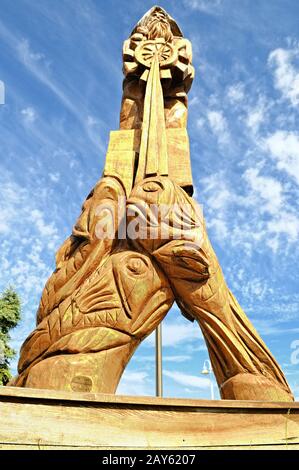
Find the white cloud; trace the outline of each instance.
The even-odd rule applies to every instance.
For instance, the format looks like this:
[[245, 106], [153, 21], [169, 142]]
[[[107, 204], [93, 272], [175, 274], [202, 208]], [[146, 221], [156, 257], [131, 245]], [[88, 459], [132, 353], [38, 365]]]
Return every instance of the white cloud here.
[[218, 240], [222, 240], [226, 239], [229, 234], [228, 224], [224, 218], [216, 217], [212, 217], [214, 218], [209, 219], [208, 226], [209, 229], [213, 229], [215, 235]]
[[268, 284], [267, 283], [264, 279], [256, 278], [252, 277], [250, 281], [246, 282], [242, 281], [242, 288], [241, 286], [242, 295], [250, 300], [255, 299], [261, 300], [265, 298], [265, 297], [269, 292]]
[[[29, 192], [10, 179], [13, 177], [7, 173], [3, 172], [0, 176], [0, 181], [2, 196], [0, 203], [0, 210], [1, 218], [4, 222], [2, 226], [2, 232], [10, 235], [3, 238], [1, 245], [0, 262], [2, 267], [6, 267], [0, 279], [1, 286], [5, 287], [5, 284], [10, 282], [14, 284], [17, 288], [21, 288], [24, 293], [23, 300], [25, 304], [32, 295], [36, 296], [41, 290], [45, 281], [51, 270], [49, 266], [42, 257], [46, 254], [47, 250], [52, 254], [58, 243], [58, 232], [53, 222], [46, 223], [45, 216], [35, 205], [37, 199], [35, 191], [32, 190]], [[32, 321], [35, 314], [31, 311], [31, 315]], [[36, 191], [40, 193], [38, 186]]]
[[48, 74], [49, 72], [49, 65], [44, 54], [42, 53], [33, 51], [29, 41], [27, 38], [18, 39], [15, 34], [6, 27], [2, 21], [0, 21], [0, 34], [2, 37], [13, 51], [18, 59], [28, 70], [37, 79], [51, 90], [69, 110], [79, 117], [79, 114], [75, 107], [65, 95], [50, 78]]
[[13, 231], [13, 226], [15, 222], [21, 214], [22, 207], [24, 207], [25, 197], [25, 193], [24, 189], [12, 181], [7, 179], [1, 175], [0, 180], [1, 188], [0, 211], [0, 218], [1, 222], [0, 227], [0, 232], [5, 233], [9, 231]]
[[[44, 53], [34, 50], [29, 39], [25, 38], [21, 39], [0, 20], [0, 36], [8, 46], [12, 52], [20, 62], [32, 75], [37, 80], [45, 86], [48, 90], [52, 92], [61, 103], [78, 121], [84, 129], [88, 137], [92, 144], [97, 146], [102, 153], [106, 151], [102, 137], [104, 123], [97, 120], [98, 126], [90, 126], [91, 122], [88, 117], [88, 110], [86, 106], [86, 95], [83, 88], [77, 88], [71, 87], [70, 82], [67, 76], [59, 77], [59, 80], [55, 79], [54, 75], [51, 70], [51, 63], [48, 57]], [[95, 54], [112, 70], [116, 69], [115, 75], [121, 72], [110, 58], [107, 59], [107, 54], [104, 48], [95, 48]], [[96, 10], [93, 17], [97, 16]], [[67, 139], [66, 134], [63, 139]]]
[[189, 355], [164, 355], [163, 358], [163, 362], [180, 363], [187, 361], [191, 359], [191, 356]]
[[205, 125], [205, 121], [206, 122], [204, 118], [200, 117], [202, 118], [198, 118], [196, 121], [196, 124], [198, 128], [198, 129], [202, 129]]
[[193, 99], [188, 100], [188, 107], [192, 106], [197, 105], [200, 103], [200, 100], [198, 96], [195, 95], [191, 98]]
[[286, 200], [284, 194], [284, 189], [280, 181], [272, 177], [260, 175], [258, 168], [248, 168], [245, 172], [243, 176], [250, 186], [252, 194], [248, 196], [248, 203], [256, 208], [257, 213], [261, 215], [261, 217], [265, 214], [270, 215], [271, 219], [265, 218], [261, 219], [261, 224], [259, 228], [256, 224], [252, 236], [259, 240], [266, 239], [267, 246], [276, 252], [279, 246], [279, 236], [285, 235], [289, 244], [297, 241], [299, 234], [299, 219], [296, 213], [292, 213], [293, 210]]
[[279, 238], [274, 236], [274, 238], [272, 235], [272, 237], [266, 240], [266, 245], [271, 249], [273, 253], [277, 253], [277, 252], [279, 248]]
[[289, 213], [285, 211], [282, 211], [277, 218], [268, 222], [267, 225], [269, 232], [280, 235], [281, 234], [285, 234], [290, 242], [296, 242], [299, 237], [299, 218], [294, 214]]
[[21, 114], [25, 123], [33, 123], [36, 119], [36, 112], [34, 108], [32, 107], [28, 107], [21, 110]]
[[282, 207], [283, 201], [283, 187], [279, 181], [269, 176], [261, 176], [258, 169], [254, 168], [248, 168], [243, 175], [244, 179], [248, 182], [253, 192], [257, 194], [257, 196], [261, 198], [260, 210], [263, 212], [265, 211], [273, 214], [277, 214]]
[[[36, 310], [43, 286], [52, 269], [48, 256], [50, 252], [52, 260], [54, 250], [58, 243], [58, 236], [54, 224], [46, 224], [44, 214], [36, 208], [36, 203], [41, 202], [42, 192], [38, 184], [28, 190], [12, 180], [13, 176], [2, 169], [0, 173], [0, 183], [2, 195], [0, 203], [0, 219], [6, 222], [2, 226], [2, 232], [5, 231], [1, 241], [0, 262], [1, 267], [0, 286], [1, 290], [9, 285], [13, 285], [21, 295], [22, 307], [22, 320], [20, 324], [11, 334], [12, 339], [11, 344], [19, 352], [20, 344], [34, 327]], [[17, 358], [11, 364], [15, 368]]]
[[[181, 354], [183, 355], [164, 355], [163, 353], [163, 362], [180, 363], [187, 361], [191, 359], [191, 355]], [[136, 362], [147, 363], [152, 363], [153, 366], [155, 363], [155, 355], [140, 355], [135, 358]]]
[[60, 179], [60, 175], [57, 171], [56, 173], [49, 173], [49, 177], [52, 182], [57, 183]]
[[[9, 225], [6, 220], [0, 220], [0, 234], [6, 234], [8, 233], [10, 229]], [[0, 209], [0, 213], [1, 217], [3, 217], [3, 213]]]
[[[33, 245], [31, 254], [34, 255], [31, 257], [29, 252], [29, 255], [26, 260], [15, 260], [14, 265], [10, 268], [9, 272], [13, 280], [15, 286], [22, 287], [23, 293], [30, 294], [34, 290], [40, 293], [43, 287], [46, 277], [49, 273], [49, 267], [44, 263], [40, 257], [40, 254], [35, 253], [35, 248]], [[32, 320], [34, 319], [34, 312], [31, 312]]]
[[44, 54], [40, 53], [33, 52], [30, 47], [29, 41], [26, 39], [24, 39], [19, 42], [18, 47], [18, 51], [21, 58], [24, 63], [28, 65], [32, 62], [38, 62], [45, 58]]
[[202, 11], [202, 12], [211, 14], [212, 13], [216, 14], [218, 7], [222, 5], [222, 0], [185, 0], [184, 2], [188, 8], [195, 10]]
[[117, 389], [116, 394], [119, 395], [134, 395], [145, 396], [153, 394], [153, 388], [150, 383], [148, 373], [141, 371], [133, 371], [125, 370], [122, 377]]
[[245, 96], [244, 91], [244, 84], [242, 83], [237, 83], [233, 85], [232, 85], [228, 88], [226, 96], [232, 104], [239, 103], [243, 100]]
[[248, 108], [247, 114], [245, 122], [247, 126], [252, 132], [256, 134], [258, 132], [261, 125], [265, 120], [266, 118], [266, 108], [265, 104], [263, 100], [259, 100], [258, 104], [252, 108]]
[[98, 146], [99, 150], [104, 153], [106, 152], [106, 147], [102, 138], [103, 133], [104, 123], [100, 120], [90, 115], [88, 115], [86, 121], [86, 130], [89, 137], [92, 142], [97, 146]]
[[203, 178], [202, 182], [203, 184], [205, 195], [205, 201], [209, 208], [213, 211], [217, 211], [217, 214], [226, 210], [229, 204], [232, 199], [232, 195], [230, 190], [225, 180], [224, 172], [220, 172], [209, 175], [210, 176]]
[[273, 319], [272, 317], [270, 322], [269, 319], [261, 319], [255, 318], [253, 322], [255, 327], [260, 334], [263, 335], [268, 336], [273, 335], [277, 335], [281, 336], [282, 334], [286, 334], [290, 333], [294, 335], [295, 333], [299, 333], [299, 328], [295, 327], [297, 328], [282, 327], [281, 323], [283, 322], [279, 321], [275, 323], [274, 324]]
[[202, 389], [206, 389], [210, 387], [210, 379], [192, 375], [187, 374], [176, 371], [163, 370], [163, 375], [172, 379], [179, 384], [188, 387], [190, 387]]
[[50, 89], [60, 100], [67, 109], [75, 115], [78, 119], [82, 121], [80, 114], [77, 108], [62, 90], [54, 81], [50, 76], [48, 64], [44, 61], [44, 55], [36, 52], [32, 51], [29, 41], [27, 39], [23, 39], [15, 44], [14, 40], [13, 45], [16, 50], [19, 59], [33, 75], [37, 79], [44, 85]]
[[[275, 87], [281, 92], [283, 97], [290, 102], [292, 106], [296, 107], [299, 103], [299, 69], [298, 65], [299, 55], [299, 46], [295, 46], [293, 49], [287, 49], [279, 48], [272, 51], [269, 56], [268, 62], [274, 71]], [[295, 65], [296, 62], [297, 68]]]
[[267, 137], [264, 141], [265, 148], [270, 152], [272, 157], [275, 159], [278, 169], [287, 172], [297, 183], [299, 186], [299, 135], [298, 133], [279, 130], [275, 132], [271, 135]]
[[208, 120], [212, 131], [217, 138], [220, 145], [222, 144], [226, 144], [229, 142], [230, 138], [227, 122], [222, 112], [223, 111], [209, 111], [207, 114]]
[[[283, 242], [286, 249], [289, 243], [294, 243], [298, 236], [298, 223], [299, 219], [287, 197], [288, 193], [284, 186], [278, 179], [271, 176], [261, 174], [262, 165], [252, 168], [247, 168], [241, 177], [248, 183], [248, 187], [244, 187], [242, 194], [238, 193], [235, 188], [230, 187], [224, 172], [219, 172], [202, 180], [205, 202], [204, 209], [208, 229], [213, 231], [213, 236], [222, 244], [228, 242], [233, 246], [242, 246], [243, 252], [250, 255], [253, 248], [268, 246], [273, 252], [277, 252]], [[234, 214], [233, 219], [230, 214]]]
[[207, 347], [205, 342], [201, 343], [203, 344], [198, 344], [194, 343], [188, 344], [184, 346], [184, 351], [188, 354], [193, 354], [200, 351], [204, 351], [207, 352]]
[[225, 179], [223, 172], [219, 172], [203, 179], [204, 192], [205, 194], [204, 200], [205, 202], [203, 207], [205, 213], [205, 208], [207, 208], [208, 217], [207, 226], [213, 230], [217, 239], [222, 240], [228, 236], [228, 225], [227, 211], [230, 205], [233, 201], [234, 197], [227, 185]]
[[35, 224], [40, 233], [43, 237], [50, 238], [56, 238], [57, 236], [57, 230], [53, 223], [46, 223], [44, 218], [44, 214], [39, 210], [38, 209], [34, 209], [31, 213], [31, 219]]
[[87, 126], [93, 127], [93, 126], [98, 124], [98, 120], [92, 116], [90, 115], [88, 115], [87, 118]]
[[[184, 322], [173, 323], [163, 322], [162, 325], [162, 342], [163, 346], [173, 346], [173, 347], [183, 344], [181, 343], [187, 344], [185, 343], [195, 341], [202, 342], [202, 334], [197, 322], [192, 323], [186, 319]], [[146, 344], [153, 345], [155, 341], [155, 335], [153, 332], [146, 340]]]

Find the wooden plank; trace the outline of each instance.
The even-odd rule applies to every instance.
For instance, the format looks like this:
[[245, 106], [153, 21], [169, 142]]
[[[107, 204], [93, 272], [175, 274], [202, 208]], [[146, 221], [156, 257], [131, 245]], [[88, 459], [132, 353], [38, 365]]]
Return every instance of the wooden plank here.
[[44, 390], [7, 387], [0, 387], [0, 449], [47, 449], [51, 448], [96, 449], [149, 449], [179, 449], [244, 448], [287, 448], [299, 448], [299, 403], [272, 403], [169, 399], [146, 397], [130, 397], [84, 393], [72, 393]]
[[190, 407], [216, 409], [220, 408], [241, 409], [260, 409], [265, 411], [275, 409], [287, 410], [290, 409], [299, 410], [299, 402], [273, 402], [251, 401], [225, 400], [206, 400], [196, 399], [174, 398], [161, 398], [146, 396], [127, 396], [85, 392], [69, 392], [39, 389], [16, 387], [8, 387], [0, 386], [0, 401], [5, 397], [11, 398], [18, 397], [30, 399], [67, 401], [90, 402], [97, 402], [101, 404], [108, 403], [112, 404], [139, 405], [166, 407]]

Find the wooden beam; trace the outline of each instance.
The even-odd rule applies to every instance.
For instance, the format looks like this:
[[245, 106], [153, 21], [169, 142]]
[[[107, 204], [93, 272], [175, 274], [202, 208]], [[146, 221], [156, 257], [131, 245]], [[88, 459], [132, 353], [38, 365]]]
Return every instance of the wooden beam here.
[[166, 449], [263, 448], [286, 448], [299, 449], [299, 403], [262, 402], [170, 399], [147, 397], [131, 397], [85, 393], [73, 393], [21, 388], [0, 387], [0, 448], [5, 449], [126, 449]]

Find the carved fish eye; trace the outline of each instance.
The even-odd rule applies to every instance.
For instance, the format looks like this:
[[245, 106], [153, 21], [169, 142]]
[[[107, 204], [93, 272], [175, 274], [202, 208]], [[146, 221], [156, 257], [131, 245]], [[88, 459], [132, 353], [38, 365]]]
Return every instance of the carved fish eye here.
[[156, 192], [161, 190], [162, 189], [161, 185], [157, 182], [153, 181], [148, 181], [150, 182], [146, 182], [143, 186], [143, 190], [146, 192]]
[[126, 267], [129, 272], [134, 275], [142, 275], [148, 272], [148, 266], [145, 260], [139, 257], [131, 257], [127, 262]]

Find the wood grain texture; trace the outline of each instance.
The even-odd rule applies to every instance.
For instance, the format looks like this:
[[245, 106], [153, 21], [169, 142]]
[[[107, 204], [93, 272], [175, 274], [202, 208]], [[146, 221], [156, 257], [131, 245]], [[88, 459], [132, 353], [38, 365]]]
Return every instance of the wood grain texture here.
[[266, 448], [299, 449], [299, 402], [281, 403], [277, 402], [217, 401], [173, 399], [161, 399], [149, 397], [131, 397], [85, 393], [72, 393], [33, 389], [2, 387], [0, 391], [0, 449], [7, 449], [148, 449], [197, 449], [226, 448]]
[[[127, 196], [129, 196], [134, 184], [134, 168], [135, 160], [139, 158], [141, 138], [141, 129], [134, 130], [119, 130], [110, 132], [110, 136], [103, 174], [104, 177], [114, 177], [122, 181]], [[170, 128], [166, 128], [166, 134], [168, 161], [168, 175], [171, 180], [175, 181], [177, 185], [187, 189], [193, 187], [192, 172], [191, 168], [189, 140], [186, 128], [180, 128], [176, 129]]]

